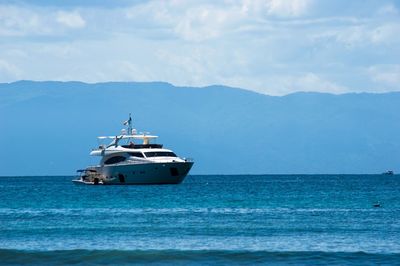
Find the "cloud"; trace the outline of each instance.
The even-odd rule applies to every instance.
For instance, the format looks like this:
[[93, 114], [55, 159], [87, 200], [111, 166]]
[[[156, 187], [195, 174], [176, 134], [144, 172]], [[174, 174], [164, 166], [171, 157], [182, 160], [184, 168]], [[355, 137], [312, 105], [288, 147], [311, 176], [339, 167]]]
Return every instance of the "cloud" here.
[[351, 92], [349, 88], [337, 84], [327, 79], [316, 73], [308, 72], [303, 73], [293, 73], [283, 74], [277, 75], [277, 74], [264, 77], [264, 83], [262, 87], [259, 85], [256, 90], [261, 93], [273, 95], [284, 95], [289, 94], [295, 92], [314, 92], [331, 93], [338, 94], [342, 93]]
[[30, 33], [37, 34], [44, 34], [49, 30], [41, 24], [41, 16], [34, 11], [29, 9], [14, 6], [6, 5], [0, 5], [0, 36], [23, 36]]
[[137, 5], [126, 10], [125, 17], [134, 22], [139, 27], [152, 25], [154, 27], [168, 27], [175, 36], [184, 40], [197, 42], [220, 37], [245, 26], [255, 24], [259, 25], [264, 20], [270, 18], [295, 18], [300, 16], [306, 14], [312, 5], [312, 0], [256, 0], [228, 1], [224, 2], [202, 1], [197, 2], [185, 1], [152, 1]]
[[350, 5], [347, 1], [283, 0], [234, 0], [158, 1], [124, 1], [124, 5], [103, 4], [99, 2], [95, 5], [63, 4], [59, 2], [55, 4], [37, 5], [27, 1], [22, 4], [8, 0], [9, 5], [0, 5], [0, 57], [3, 61], [0, 82], [18, 79], [55, 80], [78, 80], [90, 82], [110, 81], [164, 81], [183, 86], [205, 86], [213, 84], [220, 84], [244, 88], [263, 93], [278, 95], [299, 91], [317, 91], [338, 93], [356, 91], [380, 91], [397, 90], [396, 86], [400, 53], [400, 23], [397, 7], [389, 0], [365, 3], [356, 1]]
[[388, 23], [381, 26], [379, 26], [373, 29], [368, 35], [368, 37], [372, 43], [383, 43], [387, 44], [390, 43], [399, 44], [400, 42], [400, 23]]
[[291, 84], [290, 84], [294, 90], [295, 91], [312, 91], [321, 92], [342, 93], [347, 92], [350, 90], [349, 89], [338, 85], [321, 77], [314, 73], [306, 73], [302, 75], [291, 79]]
[[297, 17], [306, 14], [310, 7], [313, 1], [309, 0], [269, 0], [271, 1], [266, 1], [267, 9], [268, 14], [285, 17]]
[[72, 28], [82, 28], [86, 26], [86, 22], [81, 16], [78, 12], [74, 11], [75, 12], [71, 12], [59, 11], [57, 14], [57, 19], [56, 17], [57, 22], [58, 22], [63, 25]]
[[399, 10], [392, 4], [388, 4], [384, 5], [377, 10], [377, 14], [382, 16], [393, 15], [397, 15], [399, 14]]
[[235, 20], [239, 19], [241, 15], [239, 12], [231, 11], [233, 10], [228, 11], [213, 7], [209, 6], [204, 6], [206, 7], [201, 7], [189, 9], [181, 19], [176, 23], [174, 30], [176, 34], [186, 40], [199, 41], [205, 40], [213, 38], [220, 37], [224, 30], [228, 30], [229, 24], [235, 23]]
[[312, 35], [316, 42], [327, 41], [333, 41], [350, 49], [357, 49], [361, 47], [372, 47], [382, 45], [400, 44], [400, 22], [394, 22], [390, 21], [381, 23], [373, 23], [370, 21], [361, 20], [339, 27], [333, 27], [327, 26], [325, 31], [320, 31]]
[[264, 17], [269, 16], [273, 16], [285, 18], [296, 17], [306, 14], [312, 6], [312, 0], [244, 0], [240, 3], [241, 5], [241, 10], [250, 16], [259, 16]]
[[1, 60], [0, 58], [0, 80], [12, 80], [21, 78], [21, 74], [22, 74], [21, 70], [19, 69], [14, 65], [4, 60]]
[[0, 36], [7, 37], [20, 37], [37, 36], [41, 37], [48, 36], [59, 36], [63, 34], [65, 29], [79, 29], [86, 26], [86, 22], [77, 11], [70, 11], [58, 10], [51, 8], [34, 8], [27, 6], [5, 5], [0, 5]]
[[371, 79], [375, 82], [379, 84], [389, 85], [392, 89], [395, 88], [396, 90], [400, 90], [399, 83], [400, 85], [400, 64], [395, 64], [397, 65], [380, 65], [372, 66], [368, 69], [371, 76]]

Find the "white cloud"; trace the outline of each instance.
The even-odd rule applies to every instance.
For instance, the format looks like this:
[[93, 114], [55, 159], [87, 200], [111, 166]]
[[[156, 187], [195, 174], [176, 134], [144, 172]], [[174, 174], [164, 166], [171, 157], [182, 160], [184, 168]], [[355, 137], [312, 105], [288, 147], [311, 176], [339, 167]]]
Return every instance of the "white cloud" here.
[[396, 22], [374, 23], [362, 21], [358, 21], [358, 22], [334, 28], [329, 27], [323, 32], [318, 32], [312, 36], [317, 41], [332, 40], [351, 49], [357, 49], [360, 47], [367, 47], [385, 44], [400, 44], [400, 22]]
[[13, 81], [13, 80], [21, 78], [21, 74], [22, 74], [21, 70], [19, 69], [14, 65], [4, 60], [1, 60], [0, 58], [0, 80], [7, 81]]
[[50, 8], [30, 8], [27, 6], [5, 5], [0, 5], [0, 36], [9, 37], [43, 36], [60, 36], [63, 32], [63, 28], [74, 28], [76, 29], [85, 27], [86, 22], [77, 11], [69, 12], [61, 10], [57, 10]]
[[253, 0], [227, 1], [225, 3], [209, 1], [192, 2], [188, 1], [150, 1], [130, 8], [125, 11], [125, 16], [130, 20], [135, 22], [138, 27], [145, 25], [156, 27], [166, 27], [171, 29], [178, 37], [188, 41], [193, 41], [197, 42], [220, 37], [247, 25], [256, 24], [260, 25], [264, 20], [270, 17], [295, 18], [300, 16], [306, 14], [312, 5], [312, 0]]
[[259, 16], [272, 16], [288, 18], [291, 17], [297, 17], [306, 14], [312, 6], [312, 0], [243, 0], [241, 4], [242, 11], [250, 16], [258, 15]]
[[29, 9], [6, 5], [0, 5], [0, 36], [23, 36], [31, 33], [40, 35], [48, 33], [48, 28], [43, 26], [41, 20], [42, 20], [40, 15], [34, 11]]
[[239, 13], [237, 9], [224, 10], [210, 6], [206, 6], [202, 7], [194, 8], [188, 10], [185, 14], [177, 23], [174, 29], [175, 33], [176, 33], [184, 39], [187, 40], [199, 41], [206, 40], [212, 38], [219, 37], [225, 30], [229, 30], [228, 27], [231, 24], [235, 23], [236, 20], [240, 19], [241, 14]]
[[379, 65], [373, 66], [368, 69], [371, 76], [371, 79], [375, 82], [380, 84], [389, 85], [392, 89], [395, 88], [396, 90], [400, 90], [399, 83], [400, 85], [400, 64], [398, 65]]
[[374, 43], [400, 43], [400, 23], [389, 23], [377, 27], [372, 30], [368, 35], [369, 39]]
[[301, 76], [293, 79], [292, 80], [292, 85], [291, 83], [292, 88], [296, 91], [309, 91], [324, 92], [337, 93], [335, 94], [349, 92], [349, 89], [334, 83], [323, 78], [314, 73], [306, 73]]
[[[118, 71], [114, 72], [114, 80], [118, 80], [149, 81], [155, 81], [157, 78], [147, 66], [142, 66], [139, 62], [139, 64], [132, 61], [123, 60], [108, 62], [106, 67], [110, 73], [114, 69], [118, 69]], [[106, 74], [104, 81], [107, 81], [107, 76]]]
[[286, 17], [295, 17], [303, 15], [308, 11], [311, 5], [311, 0], [269, 0], [271, 1], [267, 1], [267, 9], [269, 14]]
[[[325, 3], [309, 0], [282, 0], [164, 1], [142, 1], [129, 7], [121, 6], [113, 8], [95, 7], [15, 5], [0, 5], [0, 56], [2, 60], [0, 82], [15, 79], [58, 80], [78, 80], [90, 82], [113, 81], [165, 81], [178, 85], [202, 86], [220, 84], [249, 89], [263, 93], [278, 95], [299, 91], [314, 91], [338, 93], [356, 91], [380, 91], [395, 90], [398, 74], [398, 68], [369, 67], [387, 65], [400, 65], [400, 23], [396, 7], [386, 0], [370, 5], [356, 4], [349, 6], [342, 1]], [[332, 12], [325, 6], [336, 7], [348, 13], [338, 17], [336, 12]], [[359, 16], [360, 5], [371, 16]]]
[[351, 89], [337, 84], [322, 77], [315, 73], [310, 72], [306, 73], [299, 73], [274, 75], [270, 75], [264, 78], [264, 82], [263, 86], [258, 85], [256, 91], [272, 95], [284, 95], [289, 94], [295, 92], [314, 92], [331, 93], [338, 94], [342, 93], [351, 92]]
[[78, 12], [74, 11], [75, 12], [71, 12], [59, 11], [56, 18], [57, 22], [58, 22], [63, 25], [72, 28], [82, 28], [86, 26], [86, 22], [81, 16]]
[[399, 10], [392, 4], [386, 4], [388, 5], [384, 5], [378, 9], [377, 14], [382, 16], [393, 15], [397, 15], [399, 14]]

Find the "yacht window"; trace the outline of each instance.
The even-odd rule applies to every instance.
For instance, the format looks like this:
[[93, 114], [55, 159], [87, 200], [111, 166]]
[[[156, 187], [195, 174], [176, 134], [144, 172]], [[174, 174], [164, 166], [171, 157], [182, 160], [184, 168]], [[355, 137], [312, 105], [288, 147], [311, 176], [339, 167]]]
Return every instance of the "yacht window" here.
[[116, 157], [112, 157], [108, 159], [103, 163], [105, 164], [113, 164], [121, 162], [126, 160], [126, 158], [122, 156], [114, 156]]
[[172, 152], [167, 152], [162, 151], [158, 152], [145, 152], [146, 157], [178, 157]]
[[128, 154], [131, 156], [135, 157], [139, 157], [143, 158], [144, 157], [142, 153], [140, 152], [129, 152]]

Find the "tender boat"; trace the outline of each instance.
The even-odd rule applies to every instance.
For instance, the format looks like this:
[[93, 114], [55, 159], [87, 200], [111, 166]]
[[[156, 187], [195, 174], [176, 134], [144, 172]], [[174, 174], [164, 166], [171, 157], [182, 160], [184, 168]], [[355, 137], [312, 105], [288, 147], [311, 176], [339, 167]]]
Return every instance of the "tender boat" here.
[[[90, 166], [83, 170], [78, 170], [80, 176], [76, 179], [72, 181], [77, 184], [104, 185], [152, 184], [178, 184], [182, 182], [189, 172], [193, 164], [193, 160], [179, 157], [171, 150], [163, 148], [163, 144], [150, 143], [156, 140], [159, 136], [151, 135], [147, 132], [138, 134], [136, 130], [132, 128], [132, 119], [130, 114], [129, 119], [123, 123], [128, 127], [122, 130], [121, 134], [117, 136], [106, 136], [98, 137], [99, 141], [111, 140], [111, 143], [107, 145], [100, 145], [89, 154], [101, 157], [99, 165], [94, 166]], [[142, 143], [137, 144], [138, 141]]]
[[81, 170], [77, 170], [77, 171], [79, 174], [79, 178], [71, 181], [77, 184], [89, 184], [94, 185], [103, 184], [103, 180], [102, 175], [97, 172], [96, 170], [92, 169], [83, 169]]

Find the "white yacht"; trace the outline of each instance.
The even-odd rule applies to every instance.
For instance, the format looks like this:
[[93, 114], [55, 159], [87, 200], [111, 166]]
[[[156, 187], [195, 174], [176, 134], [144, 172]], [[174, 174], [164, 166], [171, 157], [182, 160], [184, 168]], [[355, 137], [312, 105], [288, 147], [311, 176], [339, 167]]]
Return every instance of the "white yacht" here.
[[132, 128], [132, 120], [130, 114], [129, 119], [123, 123], [128, 127], [122, 130], [121, 135], [117, 136], [108, 136], [98, 137], [100, 141], [111, 140], [111, 143], [107, 145], [101, 145], [90, 153], [90, 155], [101, 157], [99, 165], [89, 167], [83, 170], [78, 170], [80, 177], [72, 182], [86, 184], [120, 185], [129, 184], [176, 184], [181, 183], [189, 172], [193, 164], [193, 160], [179, 157], [171, 150], [163, 148], [162, 144], [150, 143], [157, 139], [157, 136], [151, 135], [147, 132], [138, 134], [136, 130]]

